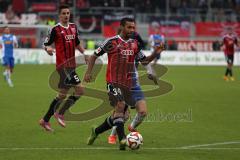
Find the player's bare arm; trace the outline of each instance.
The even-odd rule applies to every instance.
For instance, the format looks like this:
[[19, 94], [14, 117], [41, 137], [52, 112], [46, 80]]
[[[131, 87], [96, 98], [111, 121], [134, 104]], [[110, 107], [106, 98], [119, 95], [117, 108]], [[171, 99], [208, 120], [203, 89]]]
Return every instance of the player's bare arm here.
[[88, 61], [88, 67], [84, 77], [84, 81], [86, 82], [90, 82], [92, 77], [91, 75], [93, 67], [94, 67], [95, 62], [97, 58], [97, 56], [95, 55], [91, 55]]
[[52, 56], [55, 51], [55, 49], [51, 46], [53, 43], [56, 36], [56, 32], [55, 29], [52, 28], [48, 30], [48, 34], [43, 44], [43, 47], [45, 51], [46, 51], [48, 55]]
[[85, 50], [81, 44], [77, 45], [76, 47], [80, 52], [80, 53], [84, 55], [85, 60], [86, 64], [88, 64], [89, 58], [89, 56], [84, 53], [85, 51]]
[[48, 55], [52, 56], [55, 51], [55, 49], [50, 46], [45, 46], [44, 48]]
[[161, 53], [164, 49], [164, 44], [160, 44], [162, 45], [157, 46], [154, 48], [154, 52], [149, 56], [148, 56], [142, 60], [141, 59], [141, 64], [146, 65], [150, 63], [152, 61], [157, 57], [157, 55], [161, 54]]

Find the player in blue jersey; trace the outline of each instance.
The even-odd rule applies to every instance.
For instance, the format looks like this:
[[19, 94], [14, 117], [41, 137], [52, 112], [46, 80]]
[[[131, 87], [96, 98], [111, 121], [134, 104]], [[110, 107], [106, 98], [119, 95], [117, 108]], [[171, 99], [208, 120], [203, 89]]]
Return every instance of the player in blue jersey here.
[[14, 48], [18, 47], [17, 37], [10, 33], [10, 31], [9, 27], [5, 26], [4, 29], [3, 34], [4, 35], [0, 36], [0, 43], [2, 47], [2, 51], [3, 59], [2, 58], [3, 65], [5, 68], [5, 72], [4, 70], [3, 75], [7, 82], [10, 87], [13, 87], [13, 84], [11, 79], [11, 75], [13, 71], [14, 65], [14, 59], [13, 52]]
[[[162, 45], [164, 45], [165, 41], [165, 40], [164, 36], [160, 34], [160, 30], [159, 26], [160, 27], [158, 23], [153, 23], [152, 26], [154, 30], [154, 33], [150, 35], [148, 42], [149, 42], [150, 47], [150, 51], [153, 52], [155, 47]], [[157, 84], [156, 76], [154, 71], [151, 65], [153, 64], [148, 64], [146, 67], [148, 75], [148, 78], [152, 80]], [[153, 63], [154, 66], [157, 62], [161, 57], [161, 56], [159, 53], [158, 55], [155, 59]]]

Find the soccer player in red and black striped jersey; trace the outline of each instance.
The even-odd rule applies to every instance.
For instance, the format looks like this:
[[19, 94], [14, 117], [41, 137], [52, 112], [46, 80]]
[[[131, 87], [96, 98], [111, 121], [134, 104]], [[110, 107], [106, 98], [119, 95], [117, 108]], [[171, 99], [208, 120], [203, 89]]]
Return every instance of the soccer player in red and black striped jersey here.
[[[97, 58], [107, 52], [108, 57], [108, 61], [106, 77], [108, 93], [109, 97], [110, 103], [114, 108], [113, 115], [109, 117], [100, 125], [96, 128], [92, 128], [92, 132], [88, 140], [89, 145], [93, 144], [94, 141], [98, 135], [115, 126], [117, 127], [116, 129], [120, 144], [119, 149], [121, 150], [125, 150], [126, 142], [126, 138], [124, 130], [124, 114], [125, 104], [132, 106], [134, 106], [136, 102], [132, 99], [131, 92], [131, 87], [135, 85], [133, 79], [135, 64], [134, 65], [135, 58], [139, 59], [142, 64], [146, 65], [156, 58], [156, 57], [163, 46], [157, 46], [155, 50], [151, 55], [147, 57], [143, 54], [141, 50], [138, 42], [136, 39], [132, 39], [131, 37], [135, 30], [135, 23], [134, 19], [130, 18], [123, 18], [120, 23], [121, 30], [120, 34], [111, 38], [105, 41], [94, 53], [90, 58], [88, 64], [88, 68], [85, 75], [84, 80], [89, 83], [91, 79], [91, 73], [94, 65]], [[139, 106], [139, 112], [143, 112], [146, 113], [146, 103], [140, 103]]]
[[233, 76], [232, 69], [233, 64], [234, 60], [234, 52], [235, 48], [234, 50], [235, 45], [239, 47], [238, 42], [236, 35], [233, 34], [233, 32], [232, 28], [228, 27], [230, 28], [227, 28], [227, 35], [226, 33], [223, 37], [222, 43], [225, 56], [227, 62], [227, 66], [224, 78], [224, 80], [229, 81], [229, 79], [228, 75], [230, 75], [230, 80], [233, 81], [235, 80]]
[[[60, 22], [51, 29], [44, 43], [44, 47], [47, 53], [52, 56], [55, 51], [56, 53], [56, 68], [59, 75], [60, 79], [58, 84], [59, 92], [57, 96], [51, 103], [49, 109], [45, 115], [40, 121], [40, 125], [48, 131], [54, 131], [51, 127], [49, 122], [50, 118], [54, 115], [58, 122], [62, 127], [65, 127], [64, 117], [63, 116], [66, 110], [70, 108], [80, 97], [83, 93], [83, 87], [79, 78], [75, 70], [76, 67], [75, 52], [76, 47], [83, 55], [84, 50], [80, 44], [79, 36], [77, 26], [73, 23], [69, 23], [70, 15], [70, 8], [66, 5], [61, 5], [59, 8], [59, 18]], [[67, 95], [69, 90], [72, 86], [75, 90], [74, 95], [70, 95], [65, 102], [59, 112], [56, 111]], [[56, 51], [51, 46], [54, 42]], [[87, 61], [87, 56], [85, 56], [85, 60]]]

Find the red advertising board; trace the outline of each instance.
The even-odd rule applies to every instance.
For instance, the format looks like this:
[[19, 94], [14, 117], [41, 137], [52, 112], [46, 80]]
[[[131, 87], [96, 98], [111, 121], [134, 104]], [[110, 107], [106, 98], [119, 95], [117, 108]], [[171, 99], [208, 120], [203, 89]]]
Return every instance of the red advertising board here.
[[177, 41], [177, 50], [182, 51], [213, 51], [213, 41]]
[[117, 33], [117, 31], [119, 27], [120, 22], [118, 21], [111, 21], [113, 22], [108, 22], [108, 23], [104, 25], [103, 29], [103, 33], [104, 37], [111, 37], [116, 35]]
[[166, 37], [190, 37], [190, 29], [191, 25], [189, 17], [183, 17], [171, 16], [166, 19], [166, 17], [162, 16], [150, 16], [149, 18], [149, 22], [148, 33], [150, 34], [154, 34], [154, 27], [159, 27], [160, 31], [160, 33], [164, 35]]
[[[182, 27], [179, 25], [175, 26], [161, 26], [159, 27], [160, 31], [160, 33], [164, 35], [166, 37], [189, 37], [190, 35], [190, 30], [188, 29], [186, 29]], [[149, 29], [149, 35], [152, 34], [154, 34], [154, 32], [150, 24]]]
[[32, 9], [32, 11], [37, 12], [45, 12], [43, 11], [48, 12], [53, 12], [57, 10], [57, 6], [56, 3], [52, 3], [48, 2], [49, 3], [33, 3], [31, 7]]
[[238, 35], [240, 35], [240, 23], [227, 23], [211, 22], [197, 22], [196, 24], [195, 22], [196, 32], [196, 36], [205, 36], [214, 37], [212, 36], [218, 37], [224, 35], [226, 33], [226, 29], [230, 27], [232, 28], [234, 32]]
[[112, 13], [114, 14], [109, 14], [104, 16], [103, 18], [104, 20], [103, 33], [104, 37], [108, 38], [109, 37], [115, 36], [116, 35], [119, 28], [120, 22], [120, 20], [124, 17], [129, 17], [134, 18], [134, 16], [132, 15], [125, 15], [124, 13], [120, 14], [116, 14]]

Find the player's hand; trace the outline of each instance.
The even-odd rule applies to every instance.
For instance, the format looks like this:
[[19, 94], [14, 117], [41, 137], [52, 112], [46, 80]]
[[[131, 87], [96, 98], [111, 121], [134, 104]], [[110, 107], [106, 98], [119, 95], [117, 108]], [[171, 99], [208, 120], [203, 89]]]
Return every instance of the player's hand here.
[[46, 47], [45, 49], [48, 54], [48, 55], [52, 56], [55, 51], [56, 50], [51, 47]]
[[92, 77], [92, 75], [88, 73], [86, 73], [84, 77], [84, 81], [88, 83], [91, 81]]
[[160, 44], [154, 47], [154, 52], [160, 54], [164, 49], [165, 51], [165, 48], [164, 43], [160, 43]]

